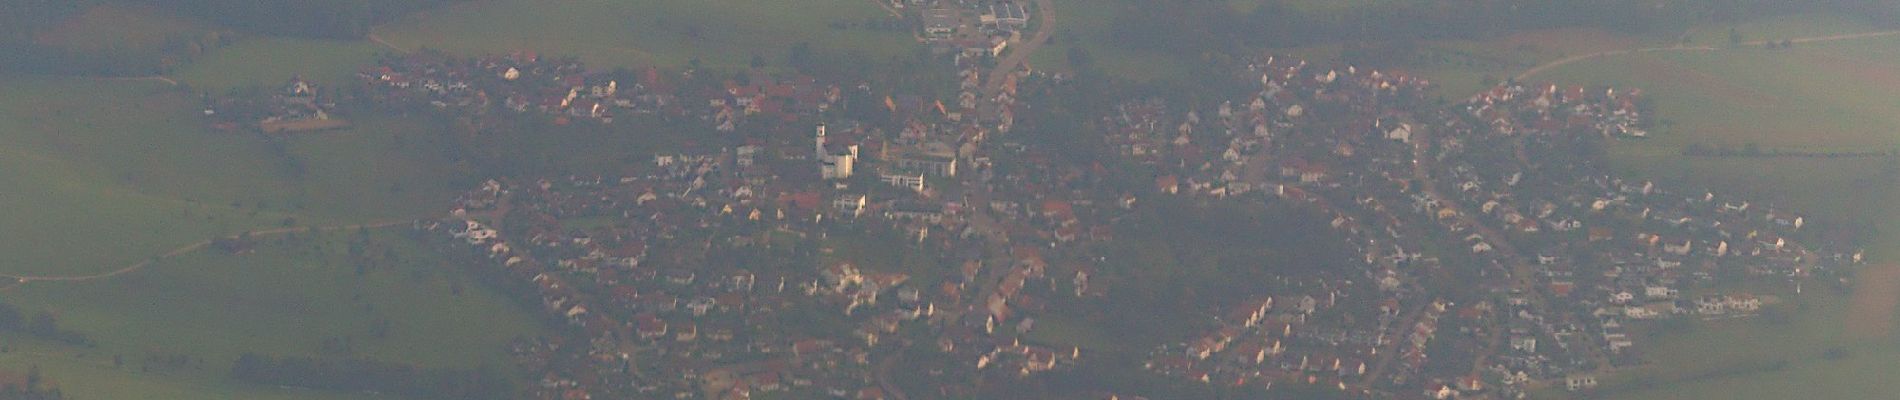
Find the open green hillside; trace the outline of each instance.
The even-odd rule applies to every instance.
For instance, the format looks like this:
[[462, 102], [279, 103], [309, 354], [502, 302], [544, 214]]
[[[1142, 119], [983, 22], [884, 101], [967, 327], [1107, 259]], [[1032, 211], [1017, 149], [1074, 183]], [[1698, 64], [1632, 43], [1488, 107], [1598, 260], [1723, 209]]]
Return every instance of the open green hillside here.
[[[38, 364], [74, 398], [200, 399], [205, 398], [329, 398], [312, 392], [238, 384], [225, 380], [231, 362], [241, 353], [365, 358], [430, 367], [470, 368], [485, 365], [507, 369], [506, 341], [540, 332], [530, 312], [480, 285], [462, 265], [450, 262], [410, 237], [406, 226], [368, 232], [350, 230], [260, 238], [256, 253], [235, 255], [209, 249], [156, 263], [145, 269], [106, 279], [81, 282], [34, 282], [5, 292], [6, 301], [29, 310], [48, 310], [59, 316], [62, 327], [86, 333], [99, 343], [98, 348], [83, 348], [4, 337], [0, 341], [17, 349], [0, 355], [0, 369], [19, 371]], [[180, 355], [192, 360], [179, 366], [147, 359]]]
[[142, 80], [96, 80], [76, 78], [10, 77], [0, 84], [0, 159], [0, 188], [0, 226], [0, 253], [6, 254], [0, 274], [39, 275], [89, 274], [115, 269], [199, 240], [285, 224], [316, 225], [413, 218], [434, 214], [450, 198], [455, 179], [421, 142], [404, 137], [421, 127], [413, 123], [376, 118], [363, 119], [354, 130], [317, 135], [268, 137], [247, 133], [209, 131], [197, 116], [195, 103], [165, 83]]
[[[474, 2], [423, 12], [375, 29], [374, 36], [405, 49], [430, 48], [471, 55], [531, 50], [545, 56], [576, 56], [595, 67], [683, 66], [698, 58], [705, 65], [731, 69], [748, 67], [754, 54], [774, 65], [782, 65], [787, 49], [797, 42], [809, 42], [816, 48], [861, 53], [873, 61], [909, 55], [917, 48], [909, 29], [885, 30], [865, 28], [865, 21], [895, 19], [873, 3], [859, 0], [814, 0], [790, 2], [770, 2], [746, 0], [664, 0], [630, 1], [602, 0], [560, 1], [499, 0]], [[834, 23], [853, 24], [847, 29], [833, 28]]]

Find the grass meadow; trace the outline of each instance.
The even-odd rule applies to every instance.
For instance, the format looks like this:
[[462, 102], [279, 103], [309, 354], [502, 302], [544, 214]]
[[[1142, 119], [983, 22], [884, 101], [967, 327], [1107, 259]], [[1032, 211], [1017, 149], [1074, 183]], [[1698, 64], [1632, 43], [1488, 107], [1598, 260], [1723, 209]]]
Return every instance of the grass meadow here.
[[[0, 337], [0, 341], [16, 350], [0, 354], [0, 368], [20, 371], [37, 364], [69, 394], [79, 398], [197, 399], [202, 398], [334, 398], [324, 393], [232, 383], [224, 380], [231, 361], [242, 353], [368, 358], [431, 367], [508, 367], [505, 343], [516, 336], [538, 334], [539, 326], [529, 310], [484, 288], [460, 265], [452, 264], [409, 237], [406, 228], [388, 228], [371, 232], [341, 231], [262, 238], [256, 253], [235, 255], [209, 249], [162, 261], [141, 270], [105, 280], [78, 282], [36, 282], [12, 289], [5, 295], [8, 302], [31, 310], [48, 310], [59, 316], [62, 327], [84, 332], [100, 343], [95, 349]], [[193, 360], [182, 365], [146, 365], [146, 357], [186, 354]], [[369, 263], [359, 263], [351, 254], [351, 242], [365, 239]], [[379, 336], [376, 325], [389, 324]]]
[[1050, 42], [1030, 57], [1028, 63], [1033, 68], [1057, 71], [1070, 71], [1074, 69], [1069, 63], [1068, 56], [1070, 48], [1080, 48], [1090, 55], [1096, 65], [1111, 77], [1140, 82], [1167, 81], [1181, 81], [1189, 78], [1189, 66], [1169, 53], [1130, 48], [1116, 43], [1109, 30], [1117, 11], [1113, 7], [1137, 7], [1143, 5], [1119, 1], [1081, 0], [1055, 0], [1052, 5], [1056, 8], [1056, 26]]
[[660, 66], [681, 67], [698, 58], [706, 66], [733, 69], [748, 68], [754, 55], [762, 56], [769, 65], [783, 65], [787, 49], [797, 42], [810, 42], [815, 48], [859, 52], [874, 60], [909, 56], [919, 48], [910, 32], [904, 30], [832, 29], [829, 24], [894, 18], [876, 5], [860, 0], [812, 0], [789, 2], [746, 0], [650, 0], [642, 1], [588, 0], [555, 2], [520, 0], [485, 0], [424, 12], [374, 30], [377, 37], [406, 49], [430, 48], [471, 55], [533, 50], [544, 56], [576, 55], [595, 68]]
[[179, 36], [203, 34], [210, 31], [208, 27], [185, 18], [172, 17], [156, 10], [139, 6], [103, 5], [91, 8], [45, 32], [36, 35], [34, 39], [37, 44], [80, 50], [103, 51], [136, 51], [154, 50], [163, 45], [166, 40]]

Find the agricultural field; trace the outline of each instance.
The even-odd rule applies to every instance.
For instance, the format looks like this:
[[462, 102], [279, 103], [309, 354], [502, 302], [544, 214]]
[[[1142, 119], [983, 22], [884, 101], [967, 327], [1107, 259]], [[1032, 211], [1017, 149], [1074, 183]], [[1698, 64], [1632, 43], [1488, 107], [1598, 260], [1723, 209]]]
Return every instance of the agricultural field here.
[[231, 89], [258, 86], [274, 89], [293, 77], [301, 77], [319, 85], [335, 87], [354, 83], [356, 69], [373, 64], [377, 54], [394, 51], [370, 42], [268, 37], [249, 37], [217, 50], [176, 71], [174, 78], [196, 91], [221, 94]]
[[[0, 369], [20, 372], [36, 364], [69, 394], [79, 398], [139, 398], [162, 399], [243, 398], [321, 399], [364, 396], [360, 394], [339, 395], [291, 389], [246, 385], [225, 379], [231, 363], [240, 353], [365, 358], [439, 368], [471, 368], [484, 365], [507, 371], [506, 342], [517, 336], [539, 334], [539, 323], [528, 310], [482, 286], [462, 265], [450, 262], [412, 238], [405, 226], [366, 231], [346, 230], [257, 237], [256, 253], [234, 254], [208, 249], [167, 259], [140, 270], [109, 278], [82, 282], [33, 282], [5, 292], [7, 302], [29, 310], [48, 310], [59, 317], [62, 328], [83, 332], [99, 343], [92, 349], [13, 338], [0, 338], [12, 351], [0, 353]], [[150, 357], [186, 356], [191, 360], [178, 366], [146, 360]]]
[[[659, 66], [680, 67], [697, 58], [705, 66], [732, 69], [748, 68], [754, 55], [764, 58], [768, 65], [783, 65], [787, 49], [797, 42], [808, 42], [818, 49], [858, 52], [873, 60], [910, 56], [919, 47], [908, 29], [882, 30], [863, 27], [865, 21], [882, 21], [896, 18], [871, 2], [856, 0], [818, 0], [791, 2], [765, 2], [746, 0], [668, 0], [634, 1], [594, 0], [553, 2], [521, 0], [495, 0], [469, 3], [421, 13], [376, 29], [373, 36], [404, 49], [432, 48], [460, 54], [488, 54], [528, 50], [547, 56], [575, 55], [590, 65], [602, 68]], [[848, 29], [833, 28], [833, 23], [854, 24]]]
[[141, 52], [155, 49], [174, 37], [203, 34], [212, 31], [208, 27], [185, 18], [174, 17], [150, 8], [120, 5], [104, 5], [91, 8], [37, 35], [34, 40], [37, 44], [75, 50], [129, 52]]
[[1079, 48], [1086, 52], [1102, 70], [1112, 77], [1140, 82], [1150, 82], [1160, 80], [1183, 80], [1188, 78], [1189, 68], [1185, 63], [1166, 53], [1133, 49], [1116, 44], [1108, 31], [1117, 12], [1114, 7], [1133, 7], [1141, 5], [1117, 1], [1109, 6], [1103, 6], [1096, 0], [1055, 0], [1053, 5], [1057, 10], [1055, 31], [1049, 43], [1029, 58], [1028, 64], [1033, 68], [1057, 71], [1073, 71], [1068, 55], [1071, 48]]
[[196, 104], [167, 84], [148, 80], [98, 80], [75, 78], [16, 77], [7, 79], [0, 100], [0, 153], [3, 187], [39, 189], [0, 191], [0, 223], [10, 227], [0, 234], [0, 245], [10, 260], [0, 264], [0, 274], [43, 275], [89, 274], [115, 269], [206, 238], [290, 224], [307, 226], [421, 217], [437, 213], [453, 192], [454, 175], [426, 144], [404, 136], [421, 128], [422, 124], [372, 118], [360, 122], [354, 130], [321, 135], [264, 137], [252, 134], [208, 131], [196, 116]]

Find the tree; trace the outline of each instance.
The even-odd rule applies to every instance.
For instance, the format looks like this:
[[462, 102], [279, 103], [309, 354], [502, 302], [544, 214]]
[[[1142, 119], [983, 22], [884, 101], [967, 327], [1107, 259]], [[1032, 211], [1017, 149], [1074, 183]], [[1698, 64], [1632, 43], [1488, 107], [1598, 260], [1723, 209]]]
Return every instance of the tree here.
[[1080, 46], [1071, 46], [1067, 53], [1067, 60], [1073, 69], [1082, 69], [1093, 66], [1094, 62], [1093, 56]]
[[1728, 39], [1731, 44], [1740, 44], [1742, 41], [1742, 36], [1736, 28], [1730, 27], [1728, 34]]

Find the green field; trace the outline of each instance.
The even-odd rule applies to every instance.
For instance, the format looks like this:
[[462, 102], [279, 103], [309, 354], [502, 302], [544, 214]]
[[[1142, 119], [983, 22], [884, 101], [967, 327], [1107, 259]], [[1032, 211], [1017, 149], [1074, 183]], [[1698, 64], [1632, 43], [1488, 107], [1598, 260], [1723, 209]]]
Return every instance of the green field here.
[[770, 65], [783, 65], [787, 49], [797, 42], [810, 42], [815, 48], [859, 52], [873, 60], [908, 56], [919, 48], [908, 31], [869, 30], [859, 27], [843, 30], [830, 28], [829, 23], [894, 18], [874, 4], [860, 0], [813, 0], [790, 2], [747, 0], [654, 0], [638, 1], [592, 0], [570, 1], [488, 0], [427, 11], [376, 29], [375, 35], [405, 49], [430, 48], [471, 55], [533, 51], [545, 56], [576, 56], [597, 68], [658, 66], [681, 67], [699, 58], [705, 65], [733, 69], [749, 67], [753, 55], [764, 57]]
[[[283, 226], [328, 226], [436, 215], [464, 180], [423, 140], [412, 137], [428, 125], [385, 118], [362, 118], [353, 130], [274, 138], [205, 129], [193, 98], [159, 81], [7, 76], [0, 83], [0, 187], [0, 275], [81, 276], [116, 270], [212, 237]], [[75, 398], [361, 398], [237, 385], [222, 379], [237, 351], [307, 355], [320, 345], [314, 335], [339, 335], [360, 330], [368, 314], [401, 321], [387, 341], [357, 340], [357, 356], [444, 365], [501, 364], [499, 336], [531, 331], [537, 324], [499, 299], [472, 282], [460, 298], [441, 294], [448, 280], [468, 281], [428, 252], [400, 245], [401, 267], [357, 281], [347, 268], [315, 262], [302, 250], [269, 250], [242, 258], [193, 253], [160, 262], [146, 270], [87, 283], [35, 282], [0, 292], [0, 301], [55, 312], [67, 326], [93, 335], [101, 348], [80, 349], [0, 335], [10, 350], [0, 354], [0, 370], [18, 374], [34, 364]], [[190, 356], [195, 369], [159, 373], [112, 365], [114, 356], [124, 356], [130, 363], [158, 353]], [[378, 311], [350, 314], [371, 303]], [[326, 243], [325, 251], [335, 253], [343, 247]]]
[[438, 212], [452, 192], [449, 172], [421, 142], [403, 139], [423, 125], [369, 117], [351, 131], [270, 139], [247, 133], [215, 132], [205, 129], [189, 99], [160, 82], [64, 78], [8, 77], [0, 87], [8, 96], [0, 96], [0, 170], [0, 187], [12, 188], [0, 193], [0, 225], [0, 250], [7, 255], [0, 274], [83, 274], [114, 269], [210, 237], [281, 225], [287, 217], [302, 225], [334, 224], [426, 216]]
[[[256, 254], [234, 255], [210, 249], [159, 262], [136, 272], [92, 282], [33, 282], [5, 293], [8, 302], [30, 310], [48, 310], [59, 316], [63, 327], [86, 333], [101, 344], [96, 348], [81, 348], [9, 338], [0, 339], [22, 350], [0, 355], [0, 368], [18, 371], [38, 363], [68, 393], [81, 398], [305, 398], [312, 393], [229, 383], [223, 378], [235, 356], [246, 351], [269, 354], [367, 358], [436, 367], [508, 366], [505, 343], [513, 337], [539, 333], [529, 311], [481, 286], [460, 265], [451, 263], [407, 237], [406, 228], [388, 228], [375, 232], [335, 231], [288, 240], [283, 236], [263, 237]], [[143, 368], [146, 355], [185, 354], [196, 360], [185, 367]], [[349, 255], [352, 241], [367, 237], [368, 268], [358, 273], [358, 261]], [[325, 347], [324, 341], [349, 337], [349, 351]], [[372, 327], [379, 319], [388, 321], [388, 330], [379, 338]], [[126, 359], [124, 366], [114, 366], [115, 355]]]
[[1161, 80], [1183, 80], [1189, 78], [1188, 65], [1167, 53], [1134, 49], [1117, 44], [1108, 31], [1117, 12], [1114, 7], [1131, 7], [1138, 6], [1119, 1], [1079, 0], [1055, 0], [1053, 5], [1056, 9], [1056, 26], [1050, 42], [1029, 58], [1030, 67], [1058, 71], [1073, 71], [1068, 59], [1069, 49], [1079, 47], [1091, 57], [1099, 68], [1111, 77], [1141, 82]]
[[261, 86], [274, 89], [296, 75], [318, 84], [334, 87], [353, 83], [357, 69], [372, 65], [378, 53], [392, 51], [369, 42], [263, 37], [246, 38], [216, 51], [176, 72], [174, 78], [200, 92], [221, 93], [234, 87]]
[[1892, 185], [1880, 183], [1882, 162], [1874, 159], [1744, 159], [1686, 158], [1677, 154], [1691, 144], [1736, 148], [1756, 143], [1760, 148], [1808, 151], [1882, 151], [1900, 146], [1900, 99], [1890, 96], [1900, 85], [1900, 43], [1879, 38], [1803, 45], [1783, 50], [1736, 49], [1713, 52], [1659, 52], [1612, 57], [1560, 67], [1541, 77], [1565, 83], [1640, 88], [1655, 101], [1660, 125], [1652, 139], [1620, 143], [1612, 152], [1614, 161], [1628, 171], [1672, 181], [1706, 183], [1726, 192], [1738, 192], [1798, 207], [1835, 220], [1891, 220], [1894, 214], [1867, 204], [1890, 204]]
[[1792, 38], [1826, 36], [1879, 30], [1864, 17], [1833, 13], [1816, 13], [1779, 16], [1730, 24], [1707, 24], [1690, 29], [1685, 35], [1692, 43], [1708, 45], [1727, 45], [1729, 29], [1733, 28], [1741, 37], [1743, 41], [1779, 40]]
[[170, 16], [153, 9], [133, 6], [104, 5], [92, 8], [38, 35], [33, 39], [39, 44], [77, 50], [132, 52], [153, 50], [175, 37], [205, 34], [210, 30], [203, 25], [187, 19]]

